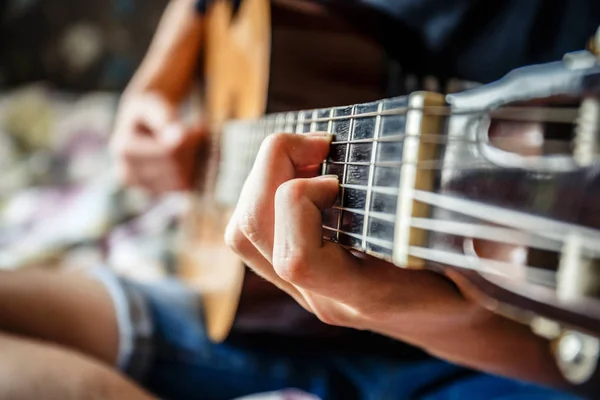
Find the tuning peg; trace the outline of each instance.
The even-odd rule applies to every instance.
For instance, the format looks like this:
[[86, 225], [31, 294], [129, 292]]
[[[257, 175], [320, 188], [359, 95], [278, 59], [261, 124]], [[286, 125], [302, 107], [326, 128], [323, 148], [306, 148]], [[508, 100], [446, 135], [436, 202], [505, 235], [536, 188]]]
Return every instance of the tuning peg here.
[[[566, 237], [560, 261], [557, 278], [557, 295], [559, 299], [567, 303], [586, 297], [598, 297], [600, 293], [600, 260], [588, 256], [583, 249], [579, 233], [572, 233]], [[597, 367], [600, 353], [600, 338], [590, 336], [583, 333], [570, 330], [563, 330], [560, 335], [553, 340], [555, 347], [555, 356], [560, 370], [569, 381], [578, 384], [585, 382], [590, 378]], [[573, 144], [573, 157], [578, 165], [583, 168], [588, 168], [598, 161], [600, 154], [600, 98], [596, 97], [584, 98], [580, 106]], [[600, 50], [600, 28], [593, 44], [595, 49]]]
[[564, 377], [572, 383], [577, 384], [582, 384], [588, 381], [593, 375], [598, 365], [600, 350], [600, 342], [598, 338], [574, 331], [566, 330], [554, 342], [555, 346], [554, 351], [558, 366]]
[[591, 38], [590, 39], [587, 46], [587, 49], [597, 57], [600, 58], [600, 27], [599, 27], [595, 35]]

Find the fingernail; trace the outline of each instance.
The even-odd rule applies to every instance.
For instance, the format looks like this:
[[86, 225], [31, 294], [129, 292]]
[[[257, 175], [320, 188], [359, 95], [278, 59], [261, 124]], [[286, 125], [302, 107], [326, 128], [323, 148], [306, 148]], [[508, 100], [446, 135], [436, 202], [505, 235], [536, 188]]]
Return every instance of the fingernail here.
[[335, 174], [327, 174], [325, 175], [321, 175], [316, 177], [315, 179], [324, 180], [334, 180], [339, 182], [339, 176]]
[[320, 138], [326, 138], [330, 140], [333, 138], [333, 134], [326, 132], [309, 132], [304, 134], [309, 137]]

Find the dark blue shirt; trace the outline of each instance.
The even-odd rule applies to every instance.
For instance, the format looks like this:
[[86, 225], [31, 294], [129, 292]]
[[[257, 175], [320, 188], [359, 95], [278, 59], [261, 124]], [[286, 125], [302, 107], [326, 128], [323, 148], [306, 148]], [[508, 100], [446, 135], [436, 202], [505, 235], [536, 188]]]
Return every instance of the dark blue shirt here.
[[[415, 32], [422, 40], [423, 53], [428, 61], [423, 66], [434, 70], [429, 72], [480, 82], [487, 82], [498, 78], [516, 67], [560, 59], [566, 52], [583, 49], [600, 24], [600, 0], [313, 0], [325, 4], [330, 3], [353, 4], [370, 7], [378, 10], [397, 21], [398, 27]], [[400, 31], [389, 43], [401, 51], [403, 36]], [[208, 0], [199, 0], [198, 9], [203, 10]]]

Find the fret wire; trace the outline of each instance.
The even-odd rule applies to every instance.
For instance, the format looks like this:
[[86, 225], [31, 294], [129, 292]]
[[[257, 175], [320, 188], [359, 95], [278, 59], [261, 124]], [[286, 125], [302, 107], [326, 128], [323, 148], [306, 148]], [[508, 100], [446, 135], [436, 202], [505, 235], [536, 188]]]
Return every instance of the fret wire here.
[[[327, 230], [332, 231], [337, 233], [338, 241], [339, 239], [339, 235], [342, 234], [360, 240], [364, 240], [363, 235], [359, 234], [355, 234], [344, 230], [331, 227], [326, 225], [322, 225], [322, 228]], [[393, 243], [385, 240], [369, 237], [365, 239], [369, 243], [391, 250], [393, 250]]]
[[298, 132], [298, 122], [300, 113], [298, 112], [296, 113], [295, 113], [293, 122], [291, 125], [292, 128], [291, 133], [293, 133], [297, 134]]
[[293, 112], [289, 112], [287, 113], [286, 114], [286, 126], [285, 130], [288, 132], [295, 132], [294, 125], [296, 119]]
[[334, 108], [331, 108], [329, 111], [329, 119], [328, 124], [327, 131], [329, 134], [333, 133], [333, 120], [331, 119], [334, 115]]
[[[333, 132], [333, 122], [331, 119], [328, 123], [327, 132], [328, 134], [332, 134]], [[324, 175], [326, 172], [327, 164], [325, 163], [323, 163], [321, 174], [322, 175]], [[334, 112], [334, 108], [330, 108], [329, 111], [329, 116], [330, 118], [333, 117]]]
[[[368, 233], [370, 214], [371, 201], [375, 167], [371, 167], [369, 170], [369, 174], [367, 186], [366, 201], [365, 208], [365, 212], [363, 220], [363, 235], [362, 248], [366, 249], [367, 247], [366, 237]], [[375, 123], [371, 157], [371, 162], [374, 166], [377, 158], [378, 142], [381, 121], [381, 116], [377, 115]], [[383, 110], [383, 102], [379, 102], [378, 107], [378, 114]]]
[[[341, 187], [340, 194], [340, 206], [344, 207], [344, 200], [345, 190], [344, 186], [347, 180], [348, 164], [344, 164], [344, 169], [342, 177]], [[354, 129], [355, 121], [353, 117], [356, 111], [357, 106], [355, 105], [351, 107], [350, 119], [348, 129], [348, 138], [353, 138], [354, 134]], [[338, 229], [341, 229], [342, 225], [342, 219], [343, 212], [340, 212], [338, 218]], [[346, 146], [345, 161], [349, 160], [350, 145]], [[337, 236], [339, 242], [339, 233], [338, 231]]]
[[285, 121], [285, 117], [283, 113], [277, 113], [275, 117], [275, 132], [280, 133], [284, 132], [285, 127], [284, 123]]
[[312, 111], [312, 116], [311, 114], [312, 121], [310, 127], [310, 131], [313, 132], [317, 131], [317, 122], [318, 113], [316, 109]]
[[267, 130], [265, 136], [265, 138], [271, 134], [275, 132], [275, 128], [276, 114], [274, 114], [267, 118]]
[[267, 136], [276, 132], [276, 122], [277, 114], [271, 114], [271, 115], [268, 119], [269, 123], [267, 132]]
[[303, 132], [304, 112], [301, 111], [297, 113], [296, 126], [296, 131], [295, 133], [299, 134], [303, 133]]

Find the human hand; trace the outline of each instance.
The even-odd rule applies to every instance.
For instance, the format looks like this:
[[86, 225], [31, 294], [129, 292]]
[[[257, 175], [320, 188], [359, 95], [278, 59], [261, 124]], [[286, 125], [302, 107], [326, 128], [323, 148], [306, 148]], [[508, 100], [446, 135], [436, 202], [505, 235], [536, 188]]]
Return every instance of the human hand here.
[[321, 241], [321, 211], [332, 206], [338, 194], [338, 181], [336, 176], [315, 176], [322, 161], [328, 153], [330, 137], [321, 135], [305, 135], [281, 134], [269, 137], [261, 148], [255, 164], [243, 188], [240, 199], [226, 232], [226, 241], [255, 271], [287, 292], [306, 308], [326, 323], [362, 329], [384, 330], [387, 325], [400, 324], [398, 309], [401, 308], [403, 317], [418, 311], [421, 321], [428, 315], [455, 313], [465, 301], [447, 280], [436, 274], [428, 272], [402, 270], [386, 262], [357, 253], [353, 254], [335, 243]]
[[[321, 135], [277, 134], [265, 139], [241, 193], [239, 201], [226, 230], [225, 241], [254, 271], [286, 292], [325, 323], [376, 332], [419, 346], [445, 359], [492, 372], [544, 381], [558, 379], [546, 342], [531, 333], [527, 327], [492, 313], [473, 300], [468, 284], [457, 275], [453, 280], [434, 272], [402, 269], [390, 263], [356, 252], [351, 252], [336, 244], [322, 240], [322, 210], [332, 206], [338, 194], [338, 177], [316, 176], [320, 165], [329, 152], [330, 137]], [[518, 364], [513, 357], [515, 350], [523, 355]], [[540, 368], [540, 359], [549, 366], [543, 372]]]
[[121, 104], [110, 145], [111, 151], [115, 158], [118, 177], [124, 184], [143, 188], [154, 194], [158, 194], [170, 191], [185, 190], [191, 187], [193, 177], [195, 158], [198, 146], [203, 137], [202, 130], [198, 127], [188, 127], [181, 121], [174, 104], [157, 94], [146, 93], [127, 98]]

